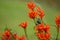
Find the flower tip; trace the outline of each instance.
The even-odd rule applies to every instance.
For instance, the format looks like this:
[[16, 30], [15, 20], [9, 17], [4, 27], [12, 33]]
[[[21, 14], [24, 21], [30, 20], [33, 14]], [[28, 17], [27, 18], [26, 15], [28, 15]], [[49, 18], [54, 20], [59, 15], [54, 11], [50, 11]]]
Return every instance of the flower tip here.
[[28, 22], [26, 21], [22, 22], [18, 25], [24, 28], [26, 28], [28, 24]]
[[38, 6], [37, 9], [38, 12], [42, 11], [41, 10], [40, 6]]

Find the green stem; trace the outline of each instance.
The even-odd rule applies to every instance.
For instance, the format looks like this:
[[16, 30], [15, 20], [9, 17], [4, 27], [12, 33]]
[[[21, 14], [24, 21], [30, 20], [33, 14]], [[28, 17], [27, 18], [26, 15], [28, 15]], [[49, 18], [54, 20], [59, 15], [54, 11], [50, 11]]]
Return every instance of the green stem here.
[[59, 31], [59, 27], [57, 27], [57, 33], [56, 40], [58, 40]]
[[36, 24], [35, 19], [33, 19], [33, 20], [36, 26]]
[[[36, 24], [35, 19], [33, 19], [33, 20], [36, 26]], [[39, 40], [38, 36], [37, 39]], [[35, 27], [34, 26], [34, 28], [35, 28]]]
[[27, 40], [29, 40], [28, 37], [26, 29], [24, 29], [25, 35]]

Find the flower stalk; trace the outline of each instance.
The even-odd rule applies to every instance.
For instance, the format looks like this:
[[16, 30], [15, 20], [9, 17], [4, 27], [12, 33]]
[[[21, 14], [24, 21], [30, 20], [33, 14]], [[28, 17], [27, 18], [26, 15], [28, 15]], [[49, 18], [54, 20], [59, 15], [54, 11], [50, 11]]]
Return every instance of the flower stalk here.
[[58, 40], [59, 31], [59, 27], [57, 27], [57, 33], [56, 40]]
[[26, 29], [24, 29], [25, 35], [27, 40], [29, 40], [28, 37]]

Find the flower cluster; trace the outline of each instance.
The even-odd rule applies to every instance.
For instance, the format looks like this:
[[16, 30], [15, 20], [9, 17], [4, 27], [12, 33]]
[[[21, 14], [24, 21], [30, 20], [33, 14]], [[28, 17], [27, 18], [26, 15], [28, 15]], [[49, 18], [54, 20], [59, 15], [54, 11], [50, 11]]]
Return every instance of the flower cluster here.
[[[36, 22], [39, 23], [35, 26], [35, 30], [37, 30], [36, 34], [39, 39], [42, 40], [50, 40], [50, 31], [49, 33], [50, 26], [48, 24], [44, 25], [44, 22], [39, 22], [43, 20], [42, 19], [43, 18], [45, 14], [44, 15], [44, 10], [41, 10], [40, 6], [39, 8], [38, 6], [36, 10], [34, 10], [35, 7], [36, 7], [35, 3], [29, 2], [31, 3], [27, 3], [29, 4], [27, 5], [30, 10], [29, 14], [28, 12], [30, 18], [33, 19], [35, 19], [36, 17], [36, 20], [39, 15], [40, 18], [37, 19], [40, 19], [42, 20], [37, 20]], [[33, 7], [33, 10], [32, 9], [31, 7]], [[33, 4], [34, 6], [32, 6]], [[31, 6], [31, 4], [32, 4], [32, 5]], [[30, 5], [30, 6], [29, 7], [29, 5]], [[36, 24], [37, 23], [35, 23], [35, 24]]]
[[13, 33], [8, 29], [6, 30], [2, 33], [2, 40], [25, 40], [25, 37], [23, 36], [19, 36], [15, 33]]
[[2, 35], [2, 40], [10, 40], [10, 35], [11, 37], [10, 33], [10, 30], [6, 30]]
[[[33, 19], [37, 17], [38, 16], [42, 19], [45, 14], [44, 15], [44, 10], [41, 10], [40, 7], [36, 7], [38, 8], [35, 10], [34, 9], [36, 6], [36, 4], [32, 2], [28, 2], [27, 5], [30, 10], [30, 12], [28, 14], [31, 19]], [[33, 9], [33, 10], [32, 11], [32, 9]]]
[[34, 28], [37, 30], [36, 34], [39, 39], [42, 40], [49, 40], [50, 38], [50, 32], [49, 31], [50, 27], [47, 23], [45, 26], [42, 22], [41, 24], [39, 24]]

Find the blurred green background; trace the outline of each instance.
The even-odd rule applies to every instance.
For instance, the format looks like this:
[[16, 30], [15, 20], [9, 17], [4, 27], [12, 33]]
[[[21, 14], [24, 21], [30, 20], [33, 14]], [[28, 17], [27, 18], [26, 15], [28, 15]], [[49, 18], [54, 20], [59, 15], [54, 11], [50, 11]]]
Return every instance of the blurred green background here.
[[[34, 25], [35, 27], [34, 21], [30, 19], [27, 15], [28, 9], [26, 3], [26, 2], [31, 1], [35, 2], [37, 4], [35, 5], [40, 5], [42, 10], [43, 8], [45, 11], [44, 10], [45, 13], [44, 22], [50, 24], [51, 26], [50, 25], [51, 30], [50, 28], [51, 36], [52, 34], [54, 38], [56, 35], [56, 28], [52, 25], [55, 25], [55, 20], [54, 22], [55, 16], [56, 15], [60, 13], [60, 1], [58, 0], [0, 0], [0, 32], [3, 32], [7, 24], [7, 27], [12, 29], [12, 32], [16, 32], [17, 34], [21, 36], [22, 35], [24, 35], [24, 31], [23, 28], [22, 28], [18, 26], [20, 22], [26, 21], [27, 19], [28, 22], [27, 33], [30, 40], [37, 40], [37, 38], [34, 33], [35, 32], [34, 29]], [[59, 40], [60, 40], [60, 33], [59, 35]], [[0, 34], [0, 36], [1, 36], [1, 35]], [[1, 40], [1, 39], [0, 38], [0, 40]], [[53, 40], [54, 40], [54, 39], [53, 38]]]

